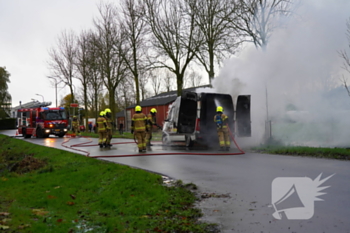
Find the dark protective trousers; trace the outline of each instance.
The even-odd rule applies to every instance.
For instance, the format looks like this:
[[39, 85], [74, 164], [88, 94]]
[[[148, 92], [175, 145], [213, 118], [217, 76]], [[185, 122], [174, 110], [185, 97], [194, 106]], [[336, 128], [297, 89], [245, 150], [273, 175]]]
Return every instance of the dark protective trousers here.
[[138, 131], [134, 132], [134, 133], [137, 143], [139, 150], [146, 150], [146, 142], [145, 138], [146, 136], [146, 132], [144, 131]]
[[107, 133], [106, 130], [102, 130], [104, 131], [98, 131], [99, 139], [99, 144], [105, 144], [106, 142]]
[[230, 147], [230, 140], [228, 130], [227, 128], [219, 128], [221, 129], [217, 129], [218, 136], [219, 140], [220, 147], [222, 148], [226, 147]]
[[111, 142], [112, 136], [112, 129], [107, 129], [106, 134], [106, 143], [108, 146]]

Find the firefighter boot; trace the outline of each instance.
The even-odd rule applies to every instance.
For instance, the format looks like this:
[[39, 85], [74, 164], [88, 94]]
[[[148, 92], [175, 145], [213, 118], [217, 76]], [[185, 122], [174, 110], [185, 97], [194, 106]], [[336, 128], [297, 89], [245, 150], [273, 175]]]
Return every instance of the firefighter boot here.
[[225, 148], [224, 147], [220, 147], [219, 151], [225, 151]]
[[230, 149], [230, 147], [226, 147], [226, 151], [229, 151]]
[[103, 148], [103, 144], [100, 143], [99, 146], [101, 148]]

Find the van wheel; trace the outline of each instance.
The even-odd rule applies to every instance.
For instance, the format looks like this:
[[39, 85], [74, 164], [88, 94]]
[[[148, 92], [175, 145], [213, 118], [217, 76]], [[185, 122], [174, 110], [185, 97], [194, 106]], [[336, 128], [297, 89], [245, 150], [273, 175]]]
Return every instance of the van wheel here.
[[187, 147], [192, 147], [194, 143], [192, 139], [191, 140], [191, 136], [185, 135], [186, 148]]
[[162, 134], [162, 144], [168, 146], [166, 145], [170, 145], [169, 135], [168, 137], [166, 134]]

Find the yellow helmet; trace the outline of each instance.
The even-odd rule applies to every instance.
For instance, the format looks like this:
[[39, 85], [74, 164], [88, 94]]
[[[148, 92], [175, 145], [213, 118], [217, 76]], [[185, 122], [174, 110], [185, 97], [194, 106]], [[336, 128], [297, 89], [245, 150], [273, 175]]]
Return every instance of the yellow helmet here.
[[141, 106], [137, 105], [135, 108], [135, 112], [141, 112], [142, 110]]
[[108, 108], [107, 107], [104, 111], [105, 113], [109, 113], [107, 112], [111, 113], [111, 110]]
[[100, 114], [100, 116], [105, 116], [105, 112], [103, 111], [101, 111]]
[[218, 106], [216, 110], [216, 112], [223, 112], [223, 107], [219, 106]]
[[153, 108], [149, 111], [152, 113], [157, 113], [157, 110], [154, 108]]

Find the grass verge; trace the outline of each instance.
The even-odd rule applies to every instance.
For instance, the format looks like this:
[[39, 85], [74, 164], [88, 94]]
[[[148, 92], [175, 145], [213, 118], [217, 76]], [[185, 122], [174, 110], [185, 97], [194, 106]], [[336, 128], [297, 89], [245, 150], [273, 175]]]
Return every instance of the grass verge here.
[[275, 145], [277, 146], [264, 146], [256, 147], [252, 148], [253, 151], [261, 153], [277, 154], [286, 155], [308, 156], [310, 157], [327, 158], [345, 160], [350, 160], [350, 150], [345, 148], [327, 148], [311, 147], [283, 146], [279, 146]]
[[193, 208], [196, 198], [194, 194], [182, 184], [170, 187], [162, 185], [161, 176], [138, 169], [98, 160], [61, 150], [36, 145], [20, 140], [0, 135], [0, 230], [8, 232], [145, 232], [212, 232], [213, 225], [197, 221], [201, 214], [199, 209]]

